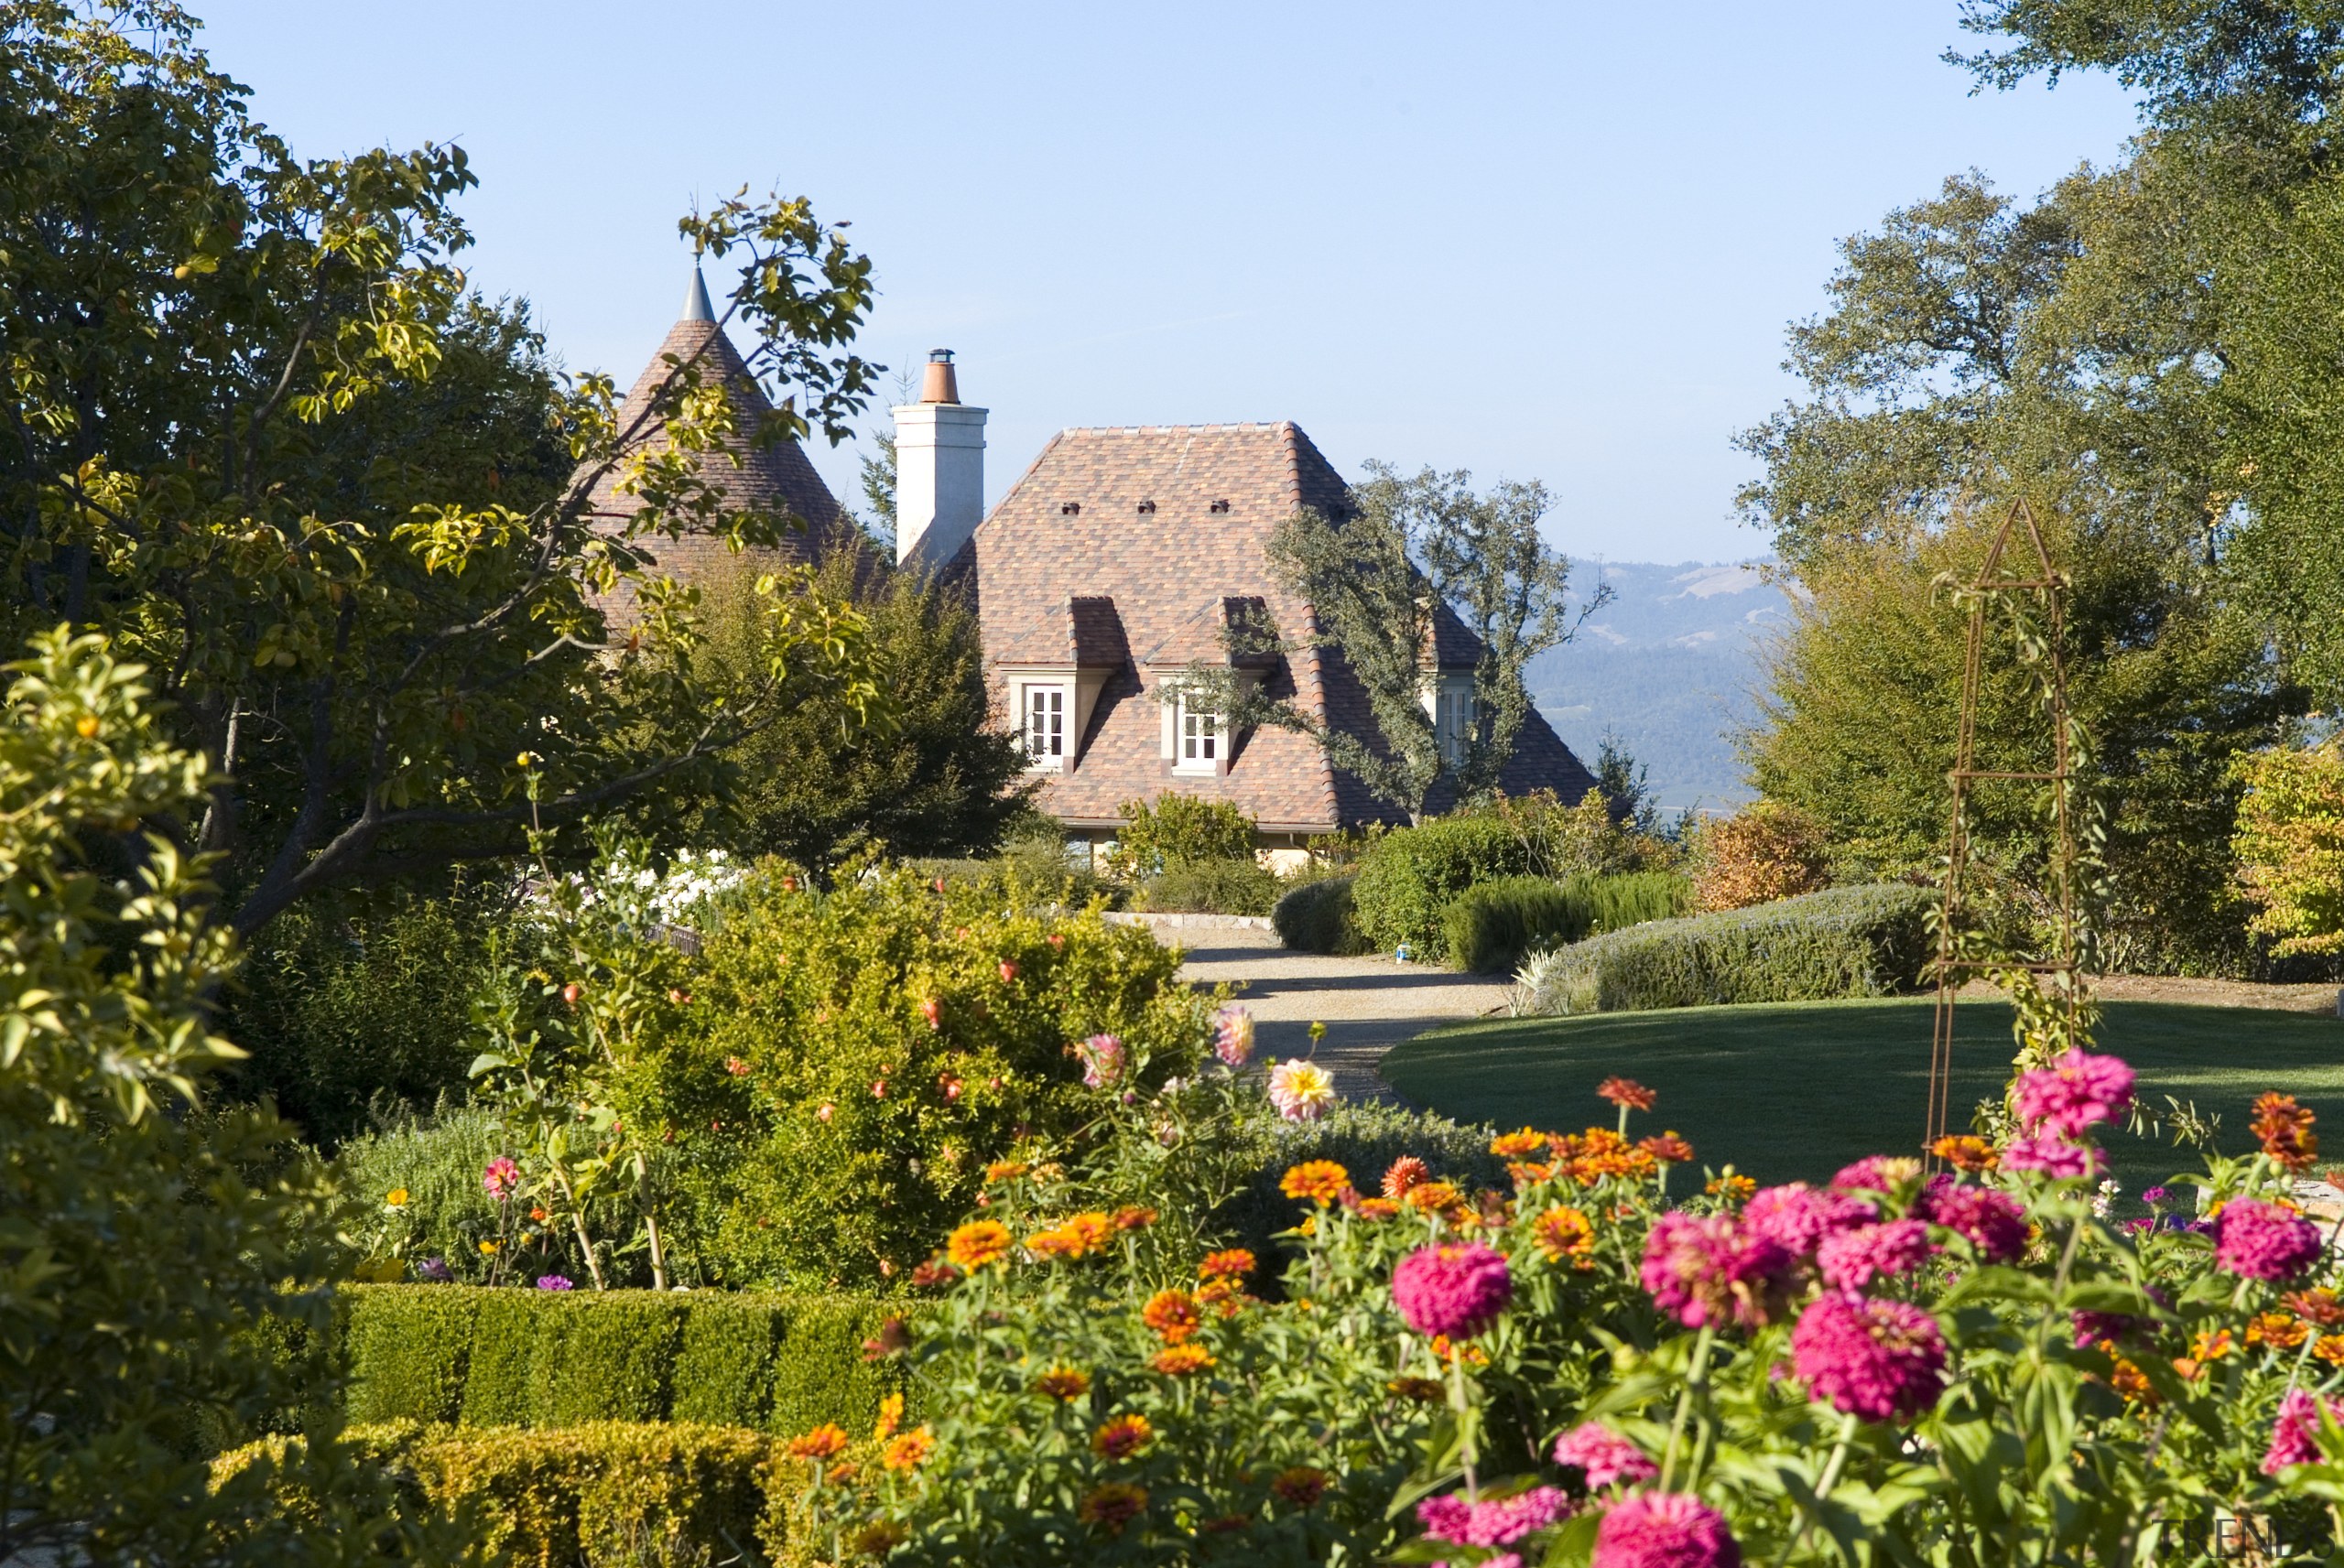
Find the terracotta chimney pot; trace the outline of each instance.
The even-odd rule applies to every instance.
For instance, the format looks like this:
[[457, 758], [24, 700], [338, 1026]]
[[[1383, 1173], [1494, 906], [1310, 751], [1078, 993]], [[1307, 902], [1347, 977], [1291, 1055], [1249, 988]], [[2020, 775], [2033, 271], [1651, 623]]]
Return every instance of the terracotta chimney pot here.
[[945, 348], [931, 351], [925, 369], [920, 402], [924, 404], [944, 404], [956, 405], [960, 403], [955, 369], [952, 361], [952, 351]]

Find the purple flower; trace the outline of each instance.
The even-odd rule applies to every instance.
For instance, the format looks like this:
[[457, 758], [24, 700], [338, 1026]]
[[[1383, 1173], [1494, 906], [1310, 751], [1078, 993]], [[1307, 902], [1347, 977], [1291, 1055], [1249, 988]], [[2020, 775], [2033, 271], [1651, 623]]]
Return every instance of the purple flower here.
[[2118, 1119], [2132, 1104], [2134, 1074], [2119, 1057], [2069, 1050], [2049, 1067], [2022, 1073], [2013, 1094], [2013, 1109], [2028, 1133], [2049, 1133], [2070, 1139], [2081, 1138], [2091, 1126]]
[[434, 1256], [425, 1260], [416, 1267], [418, 1279], [431, 1282], [450, 1282], [453, 1279], [453, 1271], [443, 1257]]
[[1232, 1005], [1221, 1009], [1215, 1015], [1214, 1050], [1218, 1058], [1232, 1069], [1245, 1066], [1253, 1052], [1254, 1040], [1254, 1022], [1247, 1009]]
[[1916, 1219], [1904, 1219], [1884, 1224], [1866, 1225], [1826, 1238], [1818, 1251], [1818, 1265], [1826, 1281], [1840, 1290], [1861, 1292], [1878, 1276], [1900, 1276], [1918, 1269], [1930, 1253], [1927, 1224]]
[[1641, 1282], [1658, 1306], [1687, 1326], [1761, 1325], [1779, 1315], [1785, 1303], [1796, 1258], [1783, 1244], [1745, 1227], [1731, 1215], [1696, 1217], [1679, 1210], [1662, 1214], [1649, 1231], [1641, 1270]]
[[1395, 1303], [1411, 1327], [1426, 1336], [1470, 1337], [1492, 1325], [1511, 1300], [1513, 1286], [1505, 1257], [1483, 1244], [1425, 1246], [1400, 1260], [1394, 1270], [1392, 1287]]
[[1722, 1516], [1690, 1495], [1679, 1493], [1639, 1493], [1624, 1498], [1602, 1515], [1593, 1549], [1591, 1568], [1739, 1568], [1742, 1556]]
[[2225, 1205], [2215, 1220], [2215, 1257], [2218, 1267], [2248, 1280], [2284, 1281], [2300, 1274], [2318, 1260], [2323, 1247], [2318, 1228], [2295, 1211], [2260, 1200], [2241, 1198]]
[[1813, 1393], [1842, 1411], [1877, 1422], [1914, 1416], [1932, 1406], [1945, 1384], [1947, 1352], [1941, 1330], [1931, 1314], [1909, 1303], [1827, 1293], [1809, 1305], [1792, 1332], [1793, 1368]]
[[1504, 1546], [1553, 1523], [1571, 1511], [1568, 1500], [1559, 1489], [1543, 1486], [1507, 1498], [1470, 1501], [1458, 1493], [1427, 1499], [1417, 1505], [1417, 1515], [1427, 1537], [1437, 1541], [1477, 1547]]
[[1923, 1206], [1926, 1219], [1963, 1236], [1984, 1260], [2006, 1263], [2023, 1255], [2027, 1243], [2027, 1226], [2021, 1205], [2009, 1195], [1989, 1188], [1958, 1184], [1948, 1184], [1930, 1189]]
[[1552, 1454], [1557, 1465], [1581, 1470], [1588, 1490], [1600, 1490], [1618, 1481], [1642, 1481], [1656, 1476], [1658, 1468], [1634, 1444], [1600, 1423], [1588, 1422], [1561, 1435]]
[[1803, 1183], [1759, 1189], [1744, 1205], [1741, 1220], [1751, 1232], [1776, 1242], [1799, 1260], [1813, 1257], [1823, 1239], [1836, 1231], [1872, 1222], [1878, 1217], [1872, 1205], [1839, 1193], [1818, 1193]]
[[[2131, 1314], [2091, 1311], [2075, 1311], [2070, 1314], [2075, 1343], [2078, 1347], [2132, 1336], [2154, 1326], [2154, 1319]], [[2170, 1306], [2169, 1298], [2161, 1291], [2150, 1286], [2146, 1292], [2161, 1305]]]
[[2013, 1140], [2001, 1152], [2002, 1168], [2010, 1171], [2038, 1171], [2056, 1180], [2088, 1175], [2094, 1168], [2093, 1151], [2059, 1136], [2046, 1134]]
[[2317, 1439], [2321, 1424], [2320, 1411], [2323, 1404], [2331, 1417], [2344, 1415], [2344, 1410], [2332, 1401], [2317, 1400], [2309, 1391], [2299, 1388], [2290, 1390], [2283, 1400], [2274, 1422], [2270, 1444], [2261, 1467], [2265, 1475], [2275, 1475], [2291, 1465], [2317, 1462], [2321, 1456]]
[[573, 1283], [569, 1278], [556, 1274], [551, 1274], [538, 1277], [535, 1286], [540, 1291], [561, 1292], [570, 1291], [574, 1288]]
[[2140, 1195], [2142, 1201], [2151, 1206], [2160, 1205], [2167, 1201], [2170, 1196], [2169, 1190], [2160, 1184], [2145, 1189]]
[[510, 1157], [499, 1156], [487, 1162], [483, 1173], [483, 1186], [488, 1197], [502, 1202], [519, 1185], [520, 1174], [518, 1165]]

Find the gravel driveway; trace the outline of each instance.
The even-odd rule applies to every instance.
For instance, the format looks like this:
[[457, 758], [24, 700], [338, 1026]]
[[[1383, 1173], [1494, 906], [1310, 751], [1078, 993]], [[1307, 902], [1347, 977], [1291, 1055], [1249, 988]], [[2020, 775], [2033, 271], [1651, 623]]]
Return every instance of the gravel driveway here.
[[1229, 982], [1257, 1022], [1257, 1053], [1282, 1058], [1310, 1054], [1308, 1026], [1316, 1020], [1328, 1028], [1314, 1058], [1330, 1071], [1343, 1098], [1397, 1101], [1375, 1066], [1389, 1047], [1442, 1023], [1503, 1012], [1511, 989], [1509, 982], [1384, 958], [1343, 957], [1288, 951], [1265, 929], [1159, 928], [1159, 939], [1188, 950], [1181, 978], [1206, 984]]

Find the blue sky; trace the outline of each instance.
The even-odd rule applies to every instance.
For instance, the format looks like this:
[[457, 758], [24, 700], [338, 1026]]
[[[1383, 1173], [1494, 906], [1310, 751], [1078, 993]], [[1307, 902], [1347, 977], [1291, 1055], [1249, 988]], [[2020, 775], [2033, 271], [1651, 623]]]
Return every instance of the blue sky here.
[[[949, 5], [910, 0], [878, 5], [671, 0], [663, 5], [195, 0], [218, 63], [253, 89], [256, 113], [309, 157], [429, 139], [462, 143], [483, 181], [463, 209], [479, 240], [467, 263], [483, 290], [526, 295], [566, 364], [632, 378], [679, 310], [689, 261], [673, 219], [743, 184], [806, 194], [872, 254], [882, 295], [862, 349], [897, 367], [940, 345], [959, 351], [964, 398], [990, 406], [988, 481], [996, 498], [1059, 427], [1293, 418], [1348, 472], [1368, 457], [1548, 483], [1553, 538], [1573, 555], [1649, 560], [1742, 558], [1765, 548], [1730, 510], [1748, 465], [1729, 441], [1794, 390], [1779, 367], [1784, 323], [1820, 307], [1836, 241], [1971, 166], [2021, 194], [2120, 151], [2134, 117], [2114, 85], [2092, 78], [1979, 97], [1939, 53], [1959, 41], [1952, 0], [1782, 0], [1637, 5]], [[852, 495], [853, 448], [812, 456], [843, 498]]]

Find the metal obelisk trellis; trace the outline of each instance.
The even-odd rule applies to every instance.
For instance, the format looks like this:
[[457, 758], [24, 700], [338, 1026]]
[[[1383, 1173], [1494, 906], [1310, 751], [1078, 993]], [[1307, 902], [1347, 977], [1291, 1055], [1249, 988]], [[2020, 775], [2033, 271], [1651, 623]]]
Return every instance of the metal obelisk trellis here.
[[[2067, 696], [2062, 594], [2067, 583], [2054, 568], [2032, 509], [2022, 500], [2013, 503], [1969, 589], [1970, 606], [1962, 697], [1954, 764], [1948, 774], [1951, 808], [1937, 964], [1937, 985], [1926, 1145], [1947, 1136], [1952, 1093], [1952, 1061], [1956, 995], [1966, 979], [1975, 973], [2024, 971], [2036, 977], [2056, 977], [2071, 1030], [2082, 1004], [2076, 902], [2078, 865], [2071, 804], [2074, 755]], [[1970, 866], [1970, 810], [1973, 785], [1986, 781], [2049, 784], [2054, 801], [2054, 880], [2056, 885], [2053, 950], [2046, 957], [1966, 953], [1960, 936], [1965, 874]], [[2033, 596], [2043, 608], [2046, 628], [2038, 677], [2041, 699], [2053, 733], [2048, 771], [1980, 769], [1976, 764], [1976, 729], [1989, 603], [2022, 594]], [[2023, 560], [2014, 570], [2008, 560], [2013, 542], [2024, 546]]]

